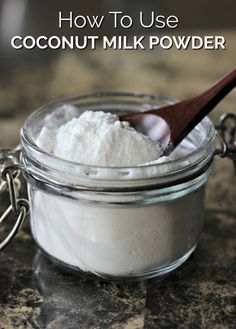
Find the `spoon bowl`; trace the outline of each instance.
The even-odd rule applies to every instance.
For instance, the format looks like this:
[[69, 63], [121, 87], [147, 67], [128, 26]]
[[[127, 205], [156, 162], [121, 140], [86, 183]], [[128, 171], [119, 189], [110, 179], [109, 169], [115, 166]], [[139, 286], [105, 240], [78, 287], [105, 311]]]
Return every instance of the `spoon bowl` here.
[[162, 148], [167, 148], [167, 147], [170, 142], [170, 129], [168, 124], [161, 116], [154, 114], [145, 113], [145, 115], [142, 113], [136, 113], [138, 114], [133, 114], [125, 116], [120, 117], [124, 121], [129, 121], [132, 127], [138, 132], [148, 137], [155, 142], [161, 144]]

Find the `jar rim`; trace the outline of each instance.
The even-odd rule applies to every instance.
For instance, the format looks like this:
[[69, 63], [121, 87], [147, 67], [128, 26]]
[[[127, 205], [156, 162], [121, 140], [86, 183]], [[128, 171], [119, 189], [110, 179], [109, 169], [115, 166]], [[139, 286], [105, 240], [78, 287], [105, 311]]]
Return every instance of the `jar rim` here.
[[[207, 130], [206, 134], [207, 138], [201, 144], [198, 148], [179, 158], [161, 163], [150, 163], [139, 166], [119, 167], [113, 167], [97, 166], [74, 162], [59, 158], [54, 155], [47, 152], [38, 147], [29, 133], [29, 129], [40, 114], [44, 113], [46, 114], [49, 110], [54, 109], [61, 105], [89, 99], [97, 99], [104, 100], [107, 98], [116, 98], [122, 100], [122, 98], [136, 99], [147, 102], [163, 102], [172, 104], [176, 101], [163, 96], [152, 95], [140, 93], [116, 92], [97, 92], [76, 96], [63, 98], [45, 105], [35, 110], [25, 121], [21, 130], [21, 140], [22, 150], [24, 154], [23, 158], [27, 158], [29, 161], [23, 161], [26, 171], [29, 167], [30, 159], [36, 163], [47, 167], [47, 174], [53, 174], [54, 179], [56, 174], [71, 172], [75, 172], [79, 174], [83, 173], [90, 182], [86, 182], [90, 185], [92, 181], [99, 181], [103, 180], [108, 181], [130, 181], [154, 178], [162, 178], [167, 175], [171, 176], [184, 174], [186, 177], [187, 171], [191, 171], [192, 168], [199, 169], [212, 159], [214, 152], [214, 147], [215, 129], [213, 124], [209, 118], [205, 117], [200, 124]], [[163, 170], [164, 167], [168, 169], [171, 164], [172, 168], [175, 163], [176, 170]], [[180, 164], [184, 163], [188, 160], [189, 165], [180, 169]], [[73, 184], [81, 184], [75, 178], [73, 174]], [[69, 175], [65, 175], [64, 180], [70, 182]], [[132, 171], [132, 175], [126, 175], [127, 171]], [[98, 172], [103, 172], [102, 175], [97, 175]], [[209, 149], [206, 156], [205, 149]], [[87, 185], [85, 180], [82, 184]], [[140, 178], [141, 169], [143, 173]], [[27, 157], [30, 153], [32, 155]]]

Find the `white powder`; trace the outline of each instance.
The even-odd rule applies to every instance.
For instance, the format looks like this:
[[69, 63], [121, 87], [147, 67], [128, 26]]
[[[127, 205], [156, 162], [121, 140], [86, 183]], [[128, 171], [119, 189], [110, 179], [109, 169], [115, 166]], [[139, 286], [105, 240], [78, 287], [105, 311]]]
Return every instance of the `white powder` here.
[[[84, 203], [82, 194], [78, 200], [71, 200], [66, 197], [55, 196], [36, 190], [29, 186], [29, 193], [32, 207], [31, 220], [33, 235], [41, 247], [49, 254], [70, 266], [78, 267], [82, 270], [104, 275], [129, 276], [145, 273], [169, 264], [178, 259], [194, 248], [198, 241], [202, 223], [203, 197], [203, 187], [192, 194], [176, 198], [171, 201], [158, 203], [151, 198], [150, 204], [123, 204], [128, 200], [126, 195], [113, 196], [113, 203], [105, 205], [106, 195], [102, 202], [92, 202], [88, 204], [88, 193]], [[157, 159], [160, 155], [161, 151], [160, 147], [144, 136], [135, 131], [126, 123], [121, 123], [115, 115], [101, 112], [85, 112], [78, 118], [73, 118], [74, 111], [72, 107], [67, 119], [61, 119], [54, 124], [45, 124], [38, 137], [37, 144], [45, 150], [65, 159], [87, 164], [107, 166], [129, 166], [136, 165]], [[172, 159], [187, 153], [194, 146], [184, 142], [171, 156]], [[46, 119], [53, 120], [53, 114]], [[167, 160], [164, 158], [160, 158], [160, 162]]]
[[[85, 204], [81, 202], [47, 194], [39, 191], [34, 195], [30, 191], [31, 199], [34, 199], [31, 223], [34, 238], [45, 251], [54, 257], [71, 266], [79, 267], [81, 270], [99, 274], [119, 276], [126, 276], [144, 273], [165, 265], [181, 257], [197, 244], [202, 226], [203, 196], [203, 189], [179, 199], [157, 204], [138, 206], [105, 206], [101, 204]], [[126, 199], [121, 197], [117, 199], [121, 202]]]
[[63, 159], [90, 165], [112, 167], [133, 166], [152, 161], [160, 157], [162, 153], [160, 145], [154, 142], [147, 137], [137, 132], [130, 126], [128, 122], [121, 122], [117, 116], [110, 113], [91, 111], [86, 111], [78, 118], [74, 118], [61, 126], [56, 130], [52, 127], [43, 127], [37, 140], [37, 145]]

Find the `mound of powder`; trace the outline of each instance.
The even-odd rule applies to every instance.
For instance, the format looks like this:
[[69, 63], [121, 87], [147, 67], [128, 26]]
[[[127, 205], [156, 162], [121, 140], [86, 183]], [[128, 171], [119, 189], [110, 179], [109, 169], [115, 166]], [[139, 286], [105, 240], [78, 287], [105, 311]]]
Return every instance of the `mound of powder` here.
[[47, 151], [63, 159], [89, 165], [115, 167], [130, 166], [134, 166], [155, 160], [161, 156], [162, 152], [160, 145], [155, 143], [147, 137], [137, 132], [130, 126], [128, 122], [121, 122], [117, 116], [107, 112], [97, 111], [85, 111], [80, 117], [71, 119], [56, 129], [52, 126], [43, 127], [37, 139], [37, 145]]

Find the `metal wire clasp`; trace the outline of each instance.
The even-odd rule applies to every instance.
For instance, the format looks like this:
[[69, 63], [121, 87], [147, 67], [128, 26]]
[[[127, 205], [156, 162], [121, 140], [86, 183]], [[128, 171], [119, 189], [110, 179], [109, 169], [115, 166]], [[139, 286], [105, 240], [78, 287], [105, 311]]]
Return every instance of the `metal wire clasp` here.
[[217, 131], [217, 135], [220, 141], [221, 145], [221, 149], [217, 149], [214, 154], [216, 154], [223, 158], [227, 156], [233, 160], [235, 171], [235, 176], [236, 174], [236, 115], [232, 113], [226, 113], [221, 116], [219, 121], [219, 125], [216, 126]]
[[8, 189], [10, 200], [10, 204], [6, 211], [1, 215], [0, 220], [0, 227], [6, 219], [12, 214], [15, 216], [16, 220], [14, 225], [12, 229], [5, 239], [0, 243], [0, 251], [4, 249], [14, 237], [20, 228], [29, 210], [29, 204], [27, 199], [18, 198], [18, 194], [20, 187], [19, 175], [21, 174], [21, 170], [18, 161], [14, 154], [18, 151], [17, 147], [16, 149], [0, 149], [0, 193]]

